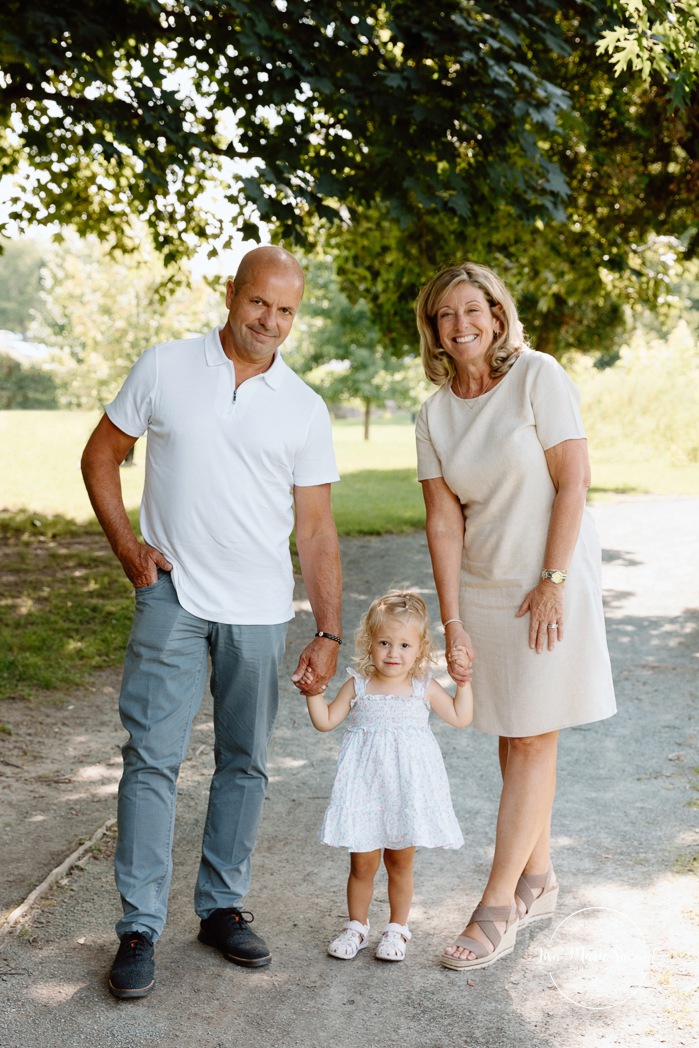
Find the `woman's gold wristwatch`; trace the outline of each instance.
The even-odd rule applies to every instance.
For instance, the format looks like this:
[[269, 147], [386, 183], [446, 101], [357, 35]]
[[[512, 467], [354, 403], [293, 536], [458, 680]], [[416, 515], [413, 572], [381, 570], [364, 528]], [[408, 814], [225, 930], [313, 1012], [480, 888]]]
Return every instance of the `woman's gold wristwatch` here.
[[557, 584], [565, 582], [568, 572], [560, 569], [545, 569], [541, 572], [540, 579], [543, 580], [547, 580]]

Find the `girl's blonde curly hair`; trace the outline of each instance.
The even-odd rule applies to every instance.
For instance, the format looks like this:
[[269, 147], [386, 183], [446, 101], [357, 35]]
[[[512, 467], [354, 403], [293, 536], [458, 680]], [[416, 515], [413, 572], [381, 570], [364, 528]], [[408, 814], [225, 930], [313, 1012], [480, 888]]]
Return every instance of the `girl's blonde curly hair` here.
[[355, 634], [355, 652], [354, 661], [360, 674], [364, 677], [369, 677], [375, 669], [371, 654], [371, 647], [374, 638], [387, 620], [391, 618], [414, 625], [420, 631], [420, 651], [413, 669], [413, 675], [418, 678], [426, 676], [429, 665], [434, 661], [434, 655], [429, 616], [426, 605], [422, 598], [413, 592], [400, 589], [392, 589], [384, 595], [374, 600], [362, 618]]

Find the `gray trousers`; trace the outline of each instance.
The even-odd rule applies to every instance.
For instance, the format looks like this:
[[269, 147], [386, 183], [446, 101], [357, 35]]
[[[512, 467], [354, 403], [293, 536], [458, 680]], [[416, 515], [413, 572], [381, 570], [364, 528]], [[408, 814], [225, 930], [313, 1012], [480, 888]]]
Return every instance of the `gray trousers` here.
[[164, 929], [172, 870], [172, 851], [178, 774], [188, 746], [193, 720], [200, 706], [206, 682], [209, 656], [212, 664], [211, 687], [214, 705], [215, 769], [211, 783], [194, 907], [199, 917], [206, 917], [216, 909], [240, 905], [249, 888], [251, 859], [268, 782], [266, 771], [267, 749], [278, 707], [278, 679], [288, 624], [258, 625], [229, 625], [202, 620], [181, 608], [169, 574], [160, 571], [157, 583], [136, 591], [136, 608], [126, 656], [120, 700], [120, 719], [130, 738], [123, 748], [123, 769], [118, 798], [118, 838], [114, 872], [124, 911], [116, 926], [118, 936], [137, 929], [157, 940]]

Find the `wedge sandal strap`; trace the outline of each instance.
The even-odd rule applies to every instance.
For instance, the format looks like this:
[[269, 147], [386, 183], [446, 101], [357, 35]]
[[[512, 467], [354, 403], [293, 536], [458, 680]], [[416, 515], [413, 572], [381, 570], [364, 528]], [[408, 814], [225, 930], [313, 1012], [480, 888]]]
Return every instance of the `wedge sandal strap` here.
[[488, 946], [480, 941], [465, 935], [460, 935], [454, 941], [453, 946], [472, 952], [479, 960], [491, 954], [493, 950], [488, 948]]
[[478, 905], [472, 914], [469, 923], [474, 922], [478, 923], [487, 922], [504, 922], [508, 925], [516, 916], [516, 907], [514, 905], [492, 906]]
[[[515, 894], [521, 899], [525, 906], [525, 912], [529, 911], [536, 897], [532, 889], [536, 889], [539, 885], [533, 884], [534, 877], [538, 878], [542, 875], [531, 875], [526, 877], [522, 874], [517, 883]], [[544, 883], [540, 886], [543, 890], [545, 883], [545, 876], [543, 877]]]
[[535, 896], [534, 891], [545, 892], [550, 877], [553, 882], [552, 869], [548, 869], [550, 870], [543, 874], [522, 874], [518, 881], [515, 893], [524, 903], [528, 912], [534, 901], [542, 895]]
[[[496, 926], [495, 922], [505, 923], [505, 934], [510, 928], [512, 923], [516, 918], [516, 906], [487, 906], [479, 905], [472, 914], [469, 923], [476, 923], [486, 936], [492, 945], [493, 951], [496, 950], [502, 938], [502, 934]], [[485, 947], [486, 954], [492, 952]]]

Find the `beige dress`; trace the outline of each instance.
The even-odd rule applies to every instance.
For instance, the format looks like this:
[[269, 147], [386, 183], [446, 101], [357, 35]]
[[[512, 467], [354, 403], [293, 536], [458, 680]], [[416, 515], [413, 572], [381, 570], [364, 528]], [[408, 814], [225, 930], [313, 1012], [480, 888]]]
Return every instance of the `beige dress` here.
[[441, 388], [423, 404], [417, 423], [418, 479], [443, 478], [462, 503], [465, 522], [460, 591], [460, 614], [474, 645], [474, 725], [483, 732], [511, 737], [534, 735], [607, 718], [616, 710], [601, 598], [601, 549], [594, 522], [586, 509], [565, 585], [565, 637], [552, 652], [534, 653], [528, 643], [530, 616], [514, 617], [523, 599], [536, 584], [543, 567], [560, 567], [542, 563], [555, 491], [543, 452], [560, 442], [585, 436], [579, 409], [579, 394], [563, 368], [550, 356], [529, 350], [523, 352], [506, 376], [492, 389], [471, 402], [457, 398], [448, 385]]

